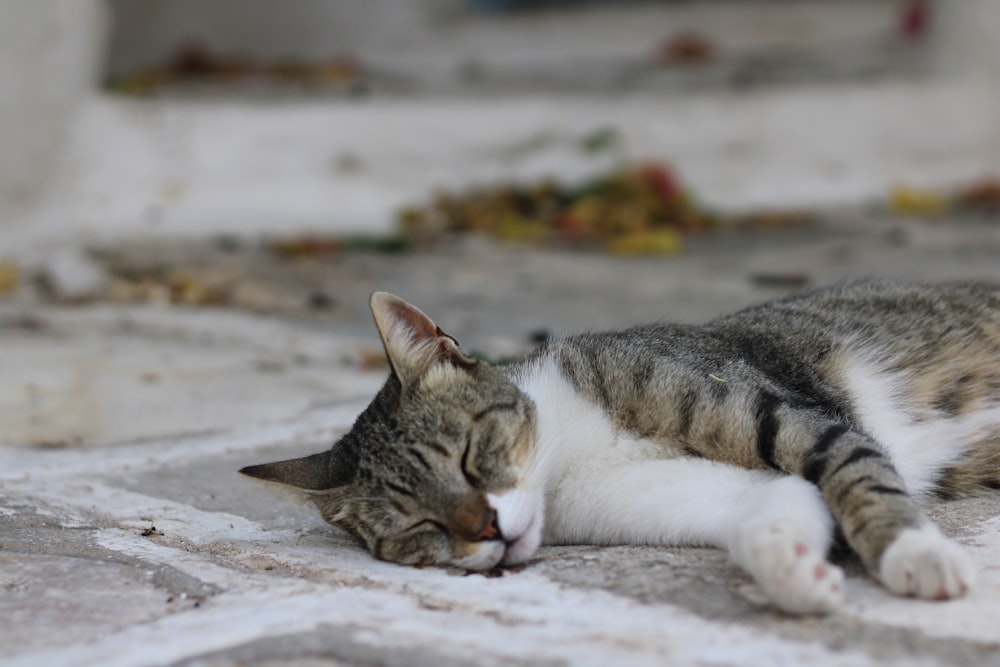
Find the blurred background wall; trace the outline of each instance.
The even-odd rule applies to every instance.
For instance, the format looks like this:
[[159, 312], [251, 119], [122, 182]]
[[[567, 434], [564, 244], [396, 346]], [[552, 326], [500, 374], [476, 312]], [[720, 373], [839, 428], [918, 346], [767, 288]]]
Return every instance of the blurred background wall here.
[[106, 8], [101, 2], [70, 0], [5, 0], [0, 6], [0, 163], [0, 230], [8, 232], [17, 226], [41, 222], [40, 213], [57, 195], [72, 124], [87, 99], [97, 94], [107, 37]]
[[[1000, 4], [994, 0], [915, 2], [904, 0], [708, 0], [681, 2], [558, 2], [527, 9], [524, 2], [441, 0], [6, 0], [0, 7], [0, 222], [7, 244], [21, 240], [297, 231], [387, 231], [398, 208], [441, 187], [543, 177], [577, 180], [623, 159], [660, 159], [672, 163], [698, 196], [721, 209], [862, 203], [899, 183], [944, 188], [1000, 171]], [[192, 85], [176, 73], [223, 75]], [[606, 150], [592, 150], [594, 137], [605, 137]]]

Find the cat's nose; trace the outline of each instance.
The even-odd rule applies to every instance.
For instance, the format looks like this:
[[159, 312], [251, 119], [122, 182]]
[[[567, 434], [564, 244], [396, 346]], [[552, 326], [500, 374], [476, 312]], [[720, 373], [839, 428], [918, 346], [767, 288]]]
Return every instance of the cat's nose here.
[[449, 523], [452, 530], [466, 541], [474, 542], [503, 539], [499, 526], [497, 511], [489, 505], [485, 498], [474, 498], [458, 507]]
[[497, 540], [502, 540], [503, 538], [498, 525], [498, 518], [496, 509], [488, 508], [483, 525], [481, 529], [476, 536], [476, 541]]

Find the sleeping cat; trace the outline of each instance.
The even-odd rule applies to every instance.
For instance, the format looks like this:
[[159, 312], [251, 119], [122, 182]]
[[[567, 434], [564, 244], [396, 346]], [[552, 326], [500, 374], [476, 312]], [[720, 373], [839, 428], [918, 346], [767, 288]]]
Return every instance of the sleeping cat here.
[[710, 545], [726, 549], [778, 608], [790, 613], [823, 613], [834, 609], [842, 597], [842, 572], [825, 559], [836, 527], [875, 578], [896, 594], [938, 599], [960, 597], [972, 587], [976, 570], [967, 554], [925, 517], [917, 501], [928, 496], [956, 497], [1000, 487], [1000, 286], [968, 283], [934, 286], [875, 281], [855, 281], [781, 299], [697, 326], [660, 324], [556, 340], [519, 362], [495, 367], [473, 358], [417, 308], [383, 291], [371, 295], [371, 309], [391, 366], [389, 379], [349, 432], [328, 451], [302, 458], [248, 467], [241, 473], [305, 491], [327, 521], [353, 533], [380, 559], [411, 565], [454, 565], [474, 571], [527, 561], [541, 544]]

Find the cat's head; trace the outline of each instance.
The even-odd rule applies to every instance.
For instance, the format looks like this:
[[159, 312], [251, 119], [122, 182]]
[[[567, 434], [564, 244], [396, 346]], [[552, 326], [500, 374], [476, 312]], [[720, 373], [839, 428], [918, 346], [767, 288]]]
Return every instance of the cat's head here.
[[532, 480], [537, 433], [534, 403], [498, 370], [463, 353], [456, 342], [418, 309], [393, 295], [376, 291], [370, 304], [392, 371], [384, 386], [348, 432], [328, 451], [302, 458], [246, 467], [240, 473], [295, 489], [307, 495], [327, 521], [358, 536], [377, 558], [409, 565], [455, 565], [473, 570], [525, 561], [537, 548], [541, 540], [542, 494]]

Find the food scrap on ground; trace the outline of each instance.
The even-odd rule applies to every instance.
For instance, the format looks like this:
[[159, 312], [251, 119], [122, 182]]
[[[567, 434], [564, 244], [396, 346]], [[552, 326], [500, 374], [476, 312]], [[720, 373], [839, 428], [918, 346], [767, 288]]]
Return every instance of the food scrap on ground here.
[[659, 48], [658, 57], [663, 64], [670, 65], [700, 65], [714, 61], [717, 57], [717, 50], [711, 41], [704, 35], [694, 32], [681, 32], [671, 36], [663, 42]]
[[246, 276], [236, 270], [224, 268], [196, 268], [192, 267], [161, 271], [151, 270], [142, 275], [120, 275], [115, 277], [106, 295], [110, 301], [118, 303], [145, 303], [157, 305], [173, 305], [193, 307], [231, 307], [256, 312], [267, 312], [298, 309], [306, 300], [273, 287], [263, 281]]
[[12, 262], [0, 262], [0, 296], [13, 291], [18, 285], [20, 281], [19, 276], [20, 274], [18, 266]]
[[163, 532], [157, 529], [155, 525], [150, 524], [150, 526], [146, 528], [141, 531], [140, 535], [144, 537], [155, 537], [162, 536], [165, 534]]
[[[685, 236], [731, 230], [758, 231], [807, 227], [821, 221], [824, 214], [795, 209], [760, 211], [737, 215], [723, 215], [700, 205], [668, 165], [658, 161], [620, 168], [580, 186], [565, 186], [548, 179], [525, 185], [506, 184], [474, 189], [461, 193], [439, 191], [427, 205], [406, 207], [399, 215], [401, 236], [416, 247], [429, 246], [453, 234], [478, 233], [503, 241], [579, 249], [603, 249], [616, 255], [671, 255], [682, 251]], [[951, 192], [900, 185], [891, 189], [886, 199], [873, 209], [879, 214], [937, 218], [950, 210], [986, 214], [1000, 214], [1000, 179], [988, 178]]]
[[315, 234], [306, 234], [300, 236], [278, 239], [267, 243], [271, 251], [283, 259], [321, 259], [349, 251], [357, 251], [383, 253], [396, 253], [409, 251], [409, 242], [403, 237], [381, 237], [357, 235], [347, 236], [334, 236]]
[[389, 363], [386, 357], [384, 349], [380, 347], [359, 346], [357, 349], [358, 361], [359, 367], [363, 370], [376, 370], [388, 368]]
[[948, 208], [948, 198], [936, 191], [903, 185], [895, 187], [890, 191], [887, 204], [890, 211], [894, 213], [924, 217], [936, 217], [942, 215]]
[[726, 217], [700, 206], [668, 165], [656, 161], [618, 169], [577, 187], [564, 186], [549, 180], [530, 185], [509, 185], [473, 190], [464, 194], [440, 192], [427, 207], [409, 207], [400, 213], [401, 233], [418, 246], [432, 244], [447, 235], [466, 232], [481, 233], [499, 240], [584, 249], [601, 248], [618, 255], [658, 254], [674, 255], [683, 248], [683, 235], [701, 233], [723, 228], [765, 228], [798, 226], [808, 223], [809, 215], [795, 212]]
[[956, 206], [960, 209], [978, 213], [995, 215], [1000, 214], [1000, 178], [986, 178], [959, 190], [954, 198]]
[[[367, 266], [362, 254], [402, 253], [441, 245], [461, 249], [464, 245], [450, 242], [464, 234], [476, 234], [500, 241], [564, 250], [601, 251], [620, 256], [672, 256], [682, 251], [689, 237], [731, 233], [756, 234], [814, 226], [837, 226], [834, 216], [820, 211], [778, 210], [724, 215], [699, 204], [672, 169], [662, 162], [648, 162], [619, 168], [580, 185], [564, 185], [551, 180], [474, 189], [463, 193], [439, 192], [428, 205], [401, 210], [397, 235], [383, 237], [310, 233], [270, 238], [221, 236], [195, 246], [120, 246], [50, 253], [45, 260], [6, 258], [0, 261], [0, 296], [24, 293], [69, 306], [97, 301], [165, 306], [230, 308], [258, 313], [287, 314], [325, 319], [341, 317], [345, 309], [338, 285], [329, 281], [329, 265]], [[987, 177], [949, 191], [899, 185], [866, 210], [871, 217], [947, 219], [956, 214], [975, 219], [1000, 217], [1000, 177]], [[778, 270], [755, 273], [747, 278], [756, 287], [786, 289], [807, 286], [809, 275]], [[617, 141], [613, 132], [602, 130], [588, 137], [588, 148], [601, 150]], [[358, 354], [364, 367], [383, 363], [381, 350]]]
[[962, 187], [955, 189], [950, 192], [926, 188], [920, 188], [904, 185], [897, 186], [890, 191], [887, 207], [890, 212], [921, 217], [937, 218], [949, 210], [986, 215], [1000, 215], [1000, 177], [987, 177]]
[[239, 56], [225, 55], [213, 52], [199, 42], [190, 42], [181, 46], [167, 63], [147, 70], [119, 77], [109, 82], [109, 88], [115, 92], [134, 95], [150, 95], [170, 86], [185, 84], [215, 84], [268, 83], [357, 93], [366, 91], [368, 75], [365, 69], [354, 57], [339, 56], [320, 62], [293, 60], [266, 62]]

